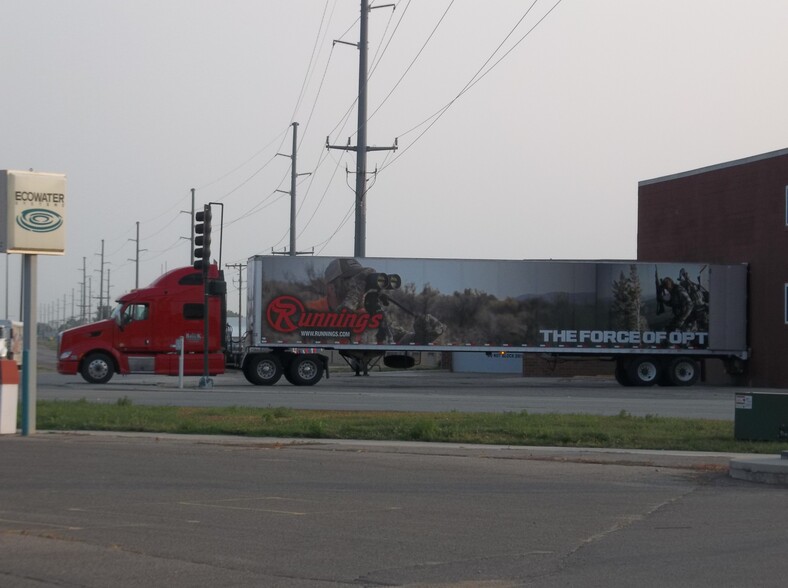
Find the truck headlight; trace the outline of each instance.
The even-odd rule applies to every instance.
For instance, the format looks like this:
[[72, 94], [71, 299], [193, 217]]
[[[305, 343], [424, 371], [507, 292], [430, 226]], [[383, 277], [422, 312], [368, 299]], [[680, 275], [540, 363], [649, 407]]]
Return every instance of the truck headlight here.
[[71, 351], [65, 351], [60, 354], [59, 359], [61, 360], [76, 359], [76, 355]]

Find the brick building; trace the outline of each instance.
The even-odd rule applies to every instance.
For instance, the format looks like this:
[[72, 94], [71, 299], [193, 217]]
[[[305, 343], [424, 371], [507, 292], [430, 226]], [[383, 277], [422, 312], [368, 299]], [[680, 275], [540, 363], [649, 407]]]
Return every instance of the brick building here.
[[745, 262], [749, 264], [749, 316], [748, 337], [751, 353], [744, 382], [757, 387], [788, 387], [788, 149], [777, 151], [645, 181], [639, 182], [637, 256], [640, 261], [679, 261], [729, 264]]

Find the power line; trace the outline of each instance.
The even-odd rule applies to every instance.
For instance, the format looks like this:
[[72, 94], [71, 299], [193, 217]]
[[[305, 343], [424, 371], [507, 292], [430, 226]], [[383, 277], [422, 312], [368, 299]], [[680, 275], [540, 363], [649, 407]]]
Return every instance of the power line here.
[[428, 122], [432, 121], [409, 145], [401, 150], [397, 156], [384, 167], [380, 167], [380, 171], [396, 162], [433, 126], [458, 99], [485, 77], [507, 57], [523, 41], [545, 20], [563, 0], [558, 0], [519, 40], [484, 72], [485, 68], [501, 48], [506, 41], [520, 25], [539, 0], [534, 0], [523, 15], [485, 62], [470, 79], [459, 93], [449, 102], [429, 117], [414, 127], [398, 136], [405, 136]]
[[350, 219], [355, 208], [355, 204], [351, 204], [346, 213], [343, 219], [339, 225], [329, 237], [324, 241], [315, 245], [315, 248], [319, 248], [316, 254], [319, 255], [333, 238], [342, 228]]
[[432, 38], [450, 10], [454, 3], [454, 0], [451, 0], [437, 23], [413, 59], [388, 93], [373, 112], [368, 116], [371, 120], [380, 109], [389, 99], [419, 58], [429, 42]]
[[321, 18], [321, 22], [316, 35], [306, 72], [301, 87], [297, 101], [290, 119], [295, 120], [300, 104], [303, 99], [307, 85], [313, 71], [312, 66], [315, 60], [315, 56], [320, 39], [320, 33], [323, 28], [323, 24], [325, 21], [326, 12], [328, 7], [328, 0], [326, 0]]
[[243, 162], [224, 174], [214, 180], [195, 189], [202, 190], [211, 186], [217, 183], [231, 175], [246, 165], [266, 150], [273, 144], [287, 134], [290, 125], [288, 125], [260, 149]]

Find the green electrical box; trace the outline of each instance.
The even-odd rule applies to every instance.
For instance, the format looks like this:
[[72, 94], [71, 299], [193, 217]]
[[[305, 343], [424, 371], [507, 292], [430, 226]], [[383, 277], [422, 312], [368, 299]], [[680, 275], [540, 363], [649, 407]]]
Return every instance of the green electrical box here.
[[788, 441], [788, 393], [777, 392], [771, 393], [752, 392], [754, 393], [736, 393], [735, 398], [735, 418], [734, 429], [735, 439], [740, 440], [767, 441]]

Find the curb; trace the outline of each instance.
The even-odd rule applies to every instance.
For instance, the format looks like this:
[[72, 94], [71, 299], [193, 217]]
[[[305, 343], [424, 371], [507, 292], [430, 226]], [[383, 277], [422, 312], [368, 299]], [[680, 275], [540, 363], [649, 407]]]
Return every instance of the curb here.
[[778, 456], [755, 456], [739, 453], [712, 453], [706, 452], [562, 447], [490, 445], [451, 443], [292, 438], [253, 437], [225, 435], [186, 435], [182, 434], [79, 430], [73, 431], [39, 430], [37, 436], [91, 437], [123, 438], [155, 441], [164, 440], [201, 444], [265, 446], [280, 448], [291, 446], [306, 448], [357, 451], [374, 451], [455, 455], [473, 455], [511, 459], [553, 460], [616, 465], [630, 465], [727, 472], [729, 477], [745, 481], [788, 487], [788, 449]]
[[780, 456], [772, 457], [752, 457], [732, 459], [730, 462], [729, 473], [730, 477], [753, 482], [776, 485], [788, 486], [788, 451], [783, 451]]

